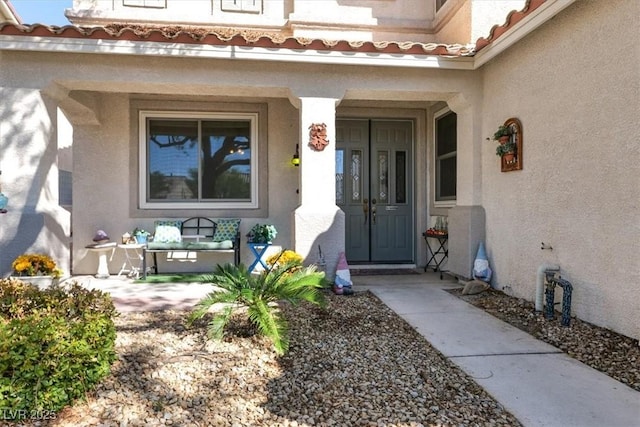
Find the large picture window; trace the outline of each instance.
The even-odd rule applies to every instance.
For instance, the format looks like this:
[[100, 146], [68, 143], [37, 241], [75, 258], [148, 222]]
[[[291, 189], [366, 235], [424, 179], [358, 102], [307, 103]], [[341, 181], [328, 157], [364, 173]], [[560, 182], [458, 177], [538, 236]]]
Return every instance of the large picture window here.
[[435, 181], [436, 187], [436, 195], [435, 199], [436, 203], [445, 204], [450, 203], [456, 200], [457, 150], [457, 114], [448, 110], [444, 110], [435, 114], [435, 169], [436, 177]]
[[193, 113], [142, 111], [140, 115], [140, 203], [142, 208], [204, 208], [208, 209], [249, 208], [257, 207], [256, 167], [257, 163], [257, 114]]

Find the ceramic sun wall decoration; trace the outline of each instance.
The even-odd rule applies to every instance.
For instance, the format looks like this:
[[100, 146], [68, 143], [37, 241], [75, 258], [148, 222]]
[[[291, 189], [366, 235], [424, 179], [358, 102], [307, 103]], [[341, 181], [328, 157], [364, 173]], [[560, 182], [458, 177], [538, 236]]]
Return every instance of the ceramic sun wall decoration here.
[[322, 151], [329, 143], [327, 137], [327, 133], [326, 124], [322, 123], [318, 124], [314, 123], [309, 127], [310, 131], [310, 139], [309, 144], [314, 150], [318, 151]]

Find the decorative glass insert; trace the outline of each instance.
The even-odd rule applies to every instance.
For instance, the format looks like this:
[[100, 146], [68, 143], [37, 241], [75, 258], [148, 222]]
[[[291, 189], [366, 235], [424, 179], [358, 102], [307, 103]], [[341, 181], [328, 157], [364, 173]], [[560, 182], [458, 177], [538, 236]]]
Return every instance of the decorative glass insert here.
[[361, 178], [362, 172], [361, 170], [362, 166], [362, 150], [353, 150], [351, 154], [351, 187], [351, 195], [352, 201], [360, 201], [362, 192], [362, 182]]
[[389, 192], [388, 187], [388, 175], [389, 171], [388, 162], [389, 155], [388, 151], [378, 151], [377, 159], [378, 167], [378, 198], [380, 203], [388, 203]]
[[407, 182], [406, 183], [407, 153], [404, 151], [397, 151], [395, 154], [395, 203], [399, 204], [407, 202], [406, 196], [406, 192]]
[[335, 183], [336, 187], [336, 204], [344, 204], [345, 200], [344, 193], [344, 150], [336, 149], [335, 157], [336, 169]]

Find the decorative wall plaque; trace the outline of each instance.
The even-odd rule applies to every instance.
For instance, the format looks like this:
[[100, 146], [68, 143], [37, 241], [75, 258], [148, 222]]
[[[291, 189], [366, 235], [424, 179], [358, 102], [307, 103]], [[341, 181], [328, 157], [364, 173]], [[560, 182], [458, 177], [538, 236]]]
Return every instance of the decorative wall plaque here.
[[323, 151], [325, 147], [329, 144], [327, 137], [326, 123], [313, 124], [309, 127], [310, 131], [310, 139], [309, 144], [314, 150], [319, 151]]
[[523, 158], [523, 134], [521, 122], [516, 118], [509, 118], [503, 125], [509, 129], [509, 141], [515, 145], [515, 152], [510, 156], [501, 156], [501, 171], [504, 172], [513, 171], [522, 169], [523, 165], [522, 156]]

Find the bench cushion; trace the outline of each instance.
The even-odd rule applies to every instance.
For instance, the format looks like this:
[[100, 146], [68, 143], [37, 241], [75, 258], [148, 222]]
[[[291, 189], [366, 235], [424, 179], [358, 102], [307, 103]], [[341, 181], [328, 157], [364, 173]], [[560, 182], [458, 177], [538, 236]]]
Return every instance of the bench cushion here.
[[219, 242], [205, 241], [198, 242], [188, 241], [183, 241], [179, 243], [149, 242], [146, 249], [152, 251], [155, 250], [165, 251], [194, 250], [225, 250], [234, 248], [234, 242], [229, 240]]

